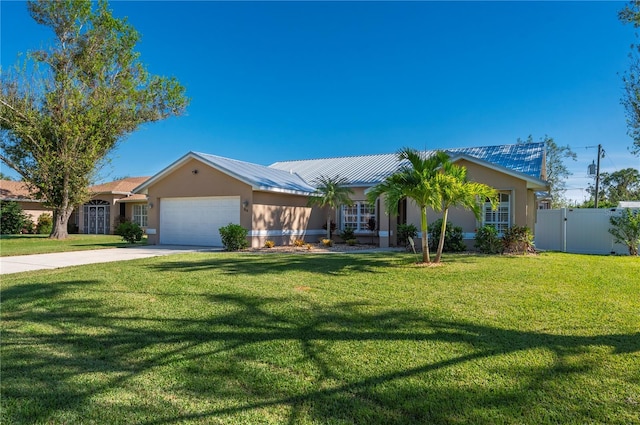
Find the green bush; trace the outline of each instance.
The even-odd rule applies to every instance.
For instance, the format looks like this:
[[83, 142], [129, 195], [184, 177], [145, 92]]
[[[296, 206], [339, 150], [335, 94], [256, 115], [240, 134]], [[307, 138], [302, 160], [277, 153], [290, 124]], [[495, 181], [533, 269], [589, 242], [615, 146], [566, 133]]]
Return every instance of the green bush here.
[[38, 218], [36, 228], [36, 232], [39, 234], [50, 234], [52, 230], [53, 226], [53, 220], [52, 216], [48, 213], [42, 213]]
[[142, 228], [137, 224], [130, 221], [126, 221], [119, 224], [115, 230], [115, 234], [120, 235], [124, 241], [132, 244], [141, 240], [142, 240], [143, 232]]
[[14, 201], [0, 201], [0, 234], [18, 234], [22, 233], [25, 227], [29, 227], [30, 222], [33, 227], [33, 223], [27, 214], [23, 212], [19, 204]]
[[247, 238], [248, 234], [248, 230], [239, 225], [230, 223], [226, 226], [219, 228], [219, 230], [224, 248], [228, 251], [237, 251], [248, 247], [248, 243]]
[[[445, 237], [443, 249], [443, 252], [461, 252], [466, 250], [466, 246], [463, 240], [463, 236], [462, 227], [458, 226], [454, 226], [451, 222], [447, 221], [447, 226], [445, 232]], [[442, 223], [442, 219], [439, 219], [429, 225], [429, 249], [435, 251], [437, 250], [440, 239]]]
[[479, 252], [487, 254], [501, 254], [504, 248], [502, 239], [498, 235], [497, 229], [491, 225], [485, 225], [478, 229], [476, 233], [474, 246]]
[[348, 240], [355, 239], [355, 231], [353, 228], [347, 227], [339, 233], [339, 237], [344, 241], [347, 242]]
[[358, 240], [354, 238], [353, 239], [349, 239], [345, 240], [346, 244], [349, 246], [354, 246], [358, 244]]
[[530, 229], [526, 226], [513, 226], [505, 231], [502, 239], [504, 248], [509, 253], [522, 253], [533, 252], [533, 235]]
[[398, 246], [404, 246], [409, 247], [409, 238], [414, 239], [413, 238], [417, 237], [418, 231], [415, 225], [411, 224], [399, 224], [397, 230]]
[[640, 244], [640, 209], [632, 212], [630, 208], [625, 208], [620, 216], [611, 216], [609, 221], [613, 227], [608, 230], [613, 235], [617, 243], [621, 243], [627, 246], [630, 255], [634, 256], [638, 256], [638, 247]]

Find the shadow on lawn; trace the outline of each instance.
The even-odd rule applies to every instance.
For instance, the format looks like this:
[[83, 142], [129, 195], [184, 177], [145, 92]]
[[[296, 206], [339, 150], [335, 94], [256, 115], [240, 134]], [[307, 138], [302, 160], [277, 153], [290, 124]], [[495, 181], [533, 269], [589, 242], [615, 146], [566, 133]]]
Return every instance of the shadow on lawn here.
[[373, 273], [391, 265], [406, 263], [406, 257], [393, 253], [329, 254], [228, 254], [224, 253], [202, 254], [190, 260], [176, 260], [164, 259], [160, 262], [149, 266], [153, 271], [188, 272], [212, 269], [230, 274], [256, 275], [284, 273], [297, 270], [305, 272], [327, 274], [341, 274], [347, 272], [362, 272]]
[[[640, 334], [581, 336], [528, 332], [440, 319], [421, 312], [399, 311], [371, 313], [367, 303], [340, 303], [318, 306], [311, 297], [296, 300], [233, 294], [210, 294], [211, 312], [198, 319], [176, 316], [162, 318], [102, 301], [73, 296], [78, 287], [97, 286], [99, 282], [79, 281], [54, 284], [30, 284], [2, 290], [2, 365], [3, 423], [63, 422], [67, 411], [76, 413], [65, 421], [120, 422], [144, 424], [172, 424], [186, 421], [232, 423], [285, 416], [285, 422], [410, 424], [417, 423], [454, 423], [537, 422], [527, 416], [542, 397], [551, 400], [551, 393], [562, 389], [553, 385], [573, 376], [589, 372], [594, 366], [588, 359], [591, 347], [606, 346], [616, 354], [640, 353]], [[592, 409], [601, 401], [558, 394], [555, 409], [547, 413], [548, 422], [607, 422]], [[499, 356], [541, 349], [553, 353], [552, 365], [529, 367], [520, 360], [518, 368], [481, 362]], [[474, 369], [495, 368], [494, 373], [508, 376], [514, 384], [500, 388], [473, 380]], [[94, 401], [112, 392], [115, 398], [109, 407]], [[154, 375], [149, 384], [161, 388], [146, 388], [144, 379]], [[357, 349], [350, 358], [344, 344]], [[463, 366], [472, 366], [466, 373], [456, 369]], [[418, 353], [407, 348], [417, 344]], [[470, 382], [458, 383], [456, 376]], [[407, 363], [404, 356], [416, 357]]]

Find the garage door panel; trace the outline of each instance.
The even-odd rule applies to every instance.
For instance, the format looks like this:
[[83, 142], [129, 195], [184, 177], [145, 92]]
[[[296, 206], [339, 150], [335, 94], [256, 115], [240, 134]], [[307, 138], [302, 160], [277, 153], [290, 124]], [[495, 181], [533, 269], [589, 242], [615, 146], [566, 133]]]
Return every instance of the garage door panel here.
[[160, 202], [160, 244], [211, 246], [222, 246], [221, 240], [218, 229], [231, 223], [240, 224], [240, 197], [201, 197], [199, 198], [162, 198]]

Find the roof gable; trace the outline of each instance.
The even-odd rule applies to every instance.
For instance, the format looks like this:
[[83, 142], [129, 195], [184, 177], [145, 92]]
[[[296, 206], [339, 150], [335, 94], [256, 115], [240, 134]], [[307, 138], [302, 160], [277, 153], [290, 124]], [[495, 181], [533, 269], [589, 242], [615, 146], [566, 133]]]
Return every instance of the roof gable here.
[[120, 194], [127, 194], [132, 193], [133, 189], [134, 189], [149, 179], [151, 177], [145, 176], [141, 177], [130, 177], [98, 185], [91, 186], [88, 191], [93, 194], [103, 193]]
[[136, 188], [134, 192], [141, 193], [147, 190], [150, 185], [162, 179], [190, 159], [195, 159], [250, 186], [254, 190], [306, 195], [312, 194], [316, 190], [296, 174], [260, 165], [209, 154], [194, 152], [190, 152], [164, 169]]

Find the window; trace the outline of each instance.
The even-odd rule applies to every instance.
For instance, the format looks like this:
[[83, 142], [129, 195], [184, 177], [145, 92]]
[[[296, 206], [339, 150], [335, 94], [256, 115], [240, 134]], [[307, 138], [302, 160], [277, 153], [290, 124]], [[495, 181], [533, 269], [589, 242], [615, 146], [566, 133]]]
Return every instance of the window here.
[[364, 201], [356, 202], [351, 206], [342, 205], [342, 219], [340, 228], [343, 230], [346, 228], [350, 228], [357, 232], [370, 232], [369, 223], [372, 218], [375, 221], [376, 214], [375, 207], [370, 205]]
[[133, 204], [133, 214], [132, 221], [142, 227], [147, 227], [147, 204]]
[[483, 225], [491, 225], [495, 227], [497, 231], [501, 234], [511, 227], [510, 214], [510, 195], [507, 193], [499, 193], [499, 202], [496, 210], [492, 210], [491, 203], [486, 202], [484, 206], [483, 221]]

